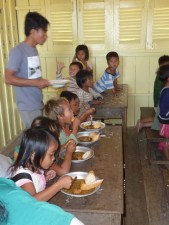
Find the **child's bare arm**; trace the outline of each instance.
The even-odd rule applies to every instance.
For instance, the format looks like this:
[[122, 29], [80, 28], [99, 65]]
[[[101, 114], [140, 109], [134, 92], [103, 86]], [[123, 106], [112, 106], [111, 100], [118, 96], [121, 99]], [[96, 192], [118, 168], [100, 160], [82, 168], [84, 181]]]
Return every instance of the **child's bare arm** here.
[[69, 139], [68, 144], [66, 148], [66, 152], [64, 160], [61, 165], [59, 165], [55, 163], [52, 165], [50, 169], [54, 170], [58, 176], [61, 176], [69, 172], [70, 171], [72, 156], [73, 153], [76, 149], [76, 144], [74, 140], [70, 140]]
[[81, 114], [79, 118], [81, 122], [85, 121], [89, 116], [95, 113], [95, 108], [91, 108], [87, 109], [82, 115]]
[[73, 122], [73, 126], [72, 133], [73, 134], [76, 136], [77, 133], [80, 125], [80, 119], [76, 117]]
[[61, 73], [63, 68], [65, 67], [63, 62], [57, 62], [57, 66], [56, 77], [57, 79], [61, 79], [62, 78], [62, 74]]
[[49, 187], [42, 191], [37, 193], [35, 189], [34, 184], [31, 182], [27, 183], [20, 187], [29, 193], [38, 200], [41, 201], [47, 201], [51, 198], [58, 192], [63, 188], [65, 188], [69, 189], [72, 184], [72, 178], [69, 176], [65, 176], [59, 179], [59, 180]]

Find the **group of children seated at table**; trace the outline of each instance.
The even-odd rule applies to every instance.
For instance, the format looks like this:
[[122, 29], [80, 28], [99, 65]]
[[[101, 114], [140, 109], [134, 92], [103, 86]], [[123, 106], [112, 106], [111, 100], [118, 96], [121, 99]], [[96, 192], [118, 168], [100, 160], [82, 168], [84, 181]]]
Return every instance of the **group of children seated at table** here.
[[[142, 130], [142, 128], [146, 127], [150, 127], [150, 128], [155, 130], [159, 130], [160, 135], [165, 138], [169, 138], [169, 100], [168, 102], [169, 96], [169, 57], [168, 55], [164, 55], [159, 58], [158, 63], [159, 63], [159, 67], [157, 71], [156, 76], [154, 83], [154, 94], [153, 92], [154, 101], [155, 117], [151, 117], [147, 118], [141, 120], [139, 119], [136, 125], [137, 131], [138, 132]], [[169, 142], [164, 142], [164, 141], [159, 143], [158, 148], [163, 154], [163, 156], [165, 160], [169, 160]]]
[[[89, 54], [87, 46], [83, 45], [79, 45], [76, 49], [76, 53], [72, 63], [70, 64], [69, 68], [70, 82], [65, 91], [63, 91], [58, 99], [54, 98], [48, 100], [44, 107], [44, 112], [45, 116], [38, 117], [33, 120], [31, 127], [23, 132], [20, 147], [15, 152], [14, 162], [11, 162], [7, 157], [0, 155], [0, 160], [6, 161], [6, 165], [2, 167], [4, 171], [4, 177], [9, 177], [14, 181], [16, 185], [24, 190], [39, 201], [47, 201], [50, 199], [63, 188], [69, 189], [72, 184], [72, 178], [69, 176], [62, 176], [70, 171], [72, 155], [76, 148], [76, 144], [78, 143], [76, 136], [81, 122], [86, 121], [89, 117], [95, 113], [94, 105], [103, 103], [103, 98], [101, 93], [107, 89], [112, 89], [112, 94], [116, 93], [117, 85], [117, 78], [119, 75], [117, 69], [119, 62], [119, 55], [115, 52], [109, 52], [106, 57], [108, 66], [100, 80], [93, 85], [92, 65], [89, 60]], [[57, 79], [62, 79], [62, 70], [64, 66], [63, 63], [57, 63]], [[58, 163], [60, 147], [62, 148], [66, 148], [66, 153], [63, 161]], [[57, 180], [58, 181], [47, 187], [45, 183], [57, 176], [61, 177]], [[83, 223], [74, 217], [72, 225], [79, 225]], [[0, 178], [2, 175], [1, 171]]]

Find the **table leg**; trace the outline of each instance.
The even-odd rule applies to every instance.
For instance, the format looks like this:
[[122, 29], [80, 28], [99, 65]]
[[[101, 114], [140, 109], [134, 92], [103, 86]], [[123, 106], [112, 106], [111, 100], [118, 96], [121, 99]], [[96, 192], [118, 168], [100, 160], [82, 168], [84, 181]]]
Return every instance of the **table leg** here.
[[125, 107], [124, 110], [123, 108], [121, 112], [122, 118], [122, 132], [123, 144], [123, 148], [124, 154], [125, 156], [126, 142], [126, 137], [127, 123], [127, 110]]

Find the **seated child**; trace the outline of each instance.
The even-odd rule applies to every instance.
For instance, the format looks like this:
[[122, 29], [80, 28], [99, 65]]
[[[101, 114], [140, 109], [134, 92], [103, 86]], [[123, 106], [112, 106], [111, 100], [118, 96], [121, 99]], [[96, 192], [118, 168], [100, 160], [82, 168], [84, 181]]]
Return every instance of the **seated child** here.
[[73, 62], [80, 62], [85, 70], [92, 71], [92, 64], [89, 60], [89, 51], [87, 46], [85, 45], [79, 45], [76, 47], [75, 54], [75, 55], [73, 59]]
[[[45, 173], [46, 179], [47, 181], [50, 180], [56, 176], [56, 175], [61, 176], [69, 172], [70, 171], [72, 155], [76, 147], [76, 144], [74, 140], [71, 140], [66, 147], [66, 152], [65, 157], [61, 164], [59, 164], [58, 159], [59, 152], [55, 155], [56, 161], [54, 162], [50, 168], [50, 170]], [[36, 118], [35, 118], [32, 123], [31, 128], [33, 128], [40, 127], [48, 130], [52, 132], [58, 137], [59, 137], [60, 131], [61, 130], [60, 126], [56, 121], [46, 117], [41, 116]]]
[[[69, 92], [77, 93], [77, 91], [79, 88], [76, 82], [76, 79], [75, 79], [77, 72], [83, 69], [83, 67], [81, 63], [79, 62], [72, 62], [69, 67], [69, 71], [70, 81], [68, 85], [66, 86], [66, 90], [71, 91]], [[59, 63], [58, 61], [57, 65], [57, 69], [56, 76], [57, 79], [61, 79], [62, 78], [62, 74], [61, 73], [64, 66], [65, 65], [61, 62]]]
[[103, 98], [101, 94], [97, 93], [92, 89], [93, 85], [93, 76], [91, 71], [85, 70], [81, 70], [83, 71], [79, 71], [76, 76], [76, 80], [77, 84], [80, 88], [77, 93], [77, 95], [80, 101], [80, 108], [83, 103], [88, 103], [91, 107], [91, 105], [95, 105], [103, 103]]
[[0, 224], [3, 225], [36, 225], [59, 225], [57, 224], [64, 225], [85, 225], [71, 214], [65, 211], [59, 207], [55, 205], [51, 204], [47, 202], [38, 201], [29, 194], [16, 186], [14, 182], [8, 179], [0, 178]]
[[[168, 102], [169, 96], [169, 65], [164, 65], [160, 67], [159, 68], [157, 72], [158, 75], [160, 80], [164, 83], [164, 86], [161, 91], [159, 99], [159, 116], [158, 116], [160, 123], [160, 135], [163, 137], [168, 139], [169, 137], [169, 100]], [[160, 142], [159, 147], [159, 148], [164, 154], [166, 160], [169, 160], [169, 142], [165, 141], [167, 142], [162, 141], [164, 142]]]
[[[158, 103], [161, 90], [163, 88], [164, 84], [159, 78], [158, 74], [156, 74], [156, 77], [154, 83], [154, 90], [153, 94], [154, 104], [154, 108], [156, 113], [155, 117], [151, 117], [140, 120], [140, 118], [137, 122], [136, 126], [137, 132], [141, 131], [143, 127], [150, 127], [154, 130], [158, 130], [160, 129], [159, 125], [158, 116], [159, 112]], [[167, 55], [162, 55], [158, 60], [159, 67], [163, 66], [164, 65], [169, 64], [169, 56]]]
[[[47, 101], [44, 107], [45, 114], [50, 118], [54, 120], [58, 121], [59, 125], [61, 126], [61, 130], [59, 138], [61, 145], [63, 145], [67, 143], [68, 141], [73, 139], [77, 144], [78, 142], [76, 136], [80, 124], [80, 120], [78, 118], [74, 118], [73, 113], [73, 112], [70, 107], [70, 105], [67, 99], [65, 98], [61, 98], [57, 99], [51, 99]], [[70, 125], [72, 125], [72, 130], [69, 129]], [[73, 123], [72, 121], [73, 119]]]
[[47, 201], [63, 188], [67, 188], [69, 189], [72, 184], [72, 178], [68, 176], [61, 177], [57, 182], [46, 188], [46, 181], [44, 173], [47, 170], [51, 167], [55, 160], [55, 155], [59, 148], [60, 144], [57, 136], [53, 133], [43, 128], [31, 128], [26, 130], [23, 134], [19, 151], [18, 156], [15, 162], [11, 168], [12, 179], [16, 184], [18, 186], [28, 192], [38, 200], [41, 201]]
[[77, 116], [80, 120], [80, 122], [83, 122], [87, 120], [89, 116], [93, 114], [95, 112], [95, 108], [89, 108], [87, 104], [84, 103], [81, 107], [80, 109], [79, 105], [80, 107], [80, 102], [77, 95], [68, 91], [62, 91], [61, 95], [60, 96], [60, 97], [64, 97], [69, 101], [71, 109], [72, 109], [74, 116]]
[[101, 93], [107, 90], [108, 89], [112, 89], [112, 93], [114, 94], [118, 91], [117, 86], [117, 78], [120, 76], [118, 71], [117, 68], [119, 64], [119, 57], [118, 53], [114, 52], [109, 52], [106, 56], [106, 58], [108, 66], [104, 72], [104, 73], [100, 79], [100, 80], [96, 82], [93, 88], [96, 92]]

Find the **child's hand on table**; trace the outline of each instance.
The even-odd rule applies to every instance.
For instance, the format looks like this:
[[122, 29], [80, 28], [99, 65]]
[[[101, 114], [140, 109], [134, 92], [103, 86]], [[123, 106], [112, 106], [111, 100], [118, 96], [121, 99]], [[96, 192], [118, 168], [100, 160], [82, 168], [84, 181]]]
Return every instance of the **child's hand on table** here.
[[98, 98], [98, 99], [93, 100], [93, 105], [98, 105], [104, 103], [104, 100], [102, 98]]

